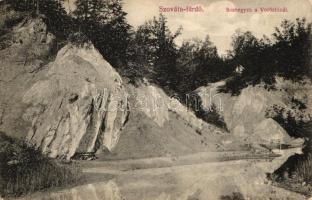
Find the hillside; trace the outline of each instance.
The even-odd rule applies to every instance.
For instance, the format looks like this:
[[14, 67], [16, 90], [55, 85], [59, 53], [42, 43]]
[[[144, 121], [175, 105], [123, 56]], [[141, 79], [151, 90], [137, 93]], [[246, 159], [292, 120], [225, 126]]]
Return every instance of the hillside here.
[[291, 109], [294, 104], [293, 95], [298, 102], [304, 102], [307, 107], [305, 113], [309, 111], [311, 102], [306, 88], [281, 80], [276, 84], [276, 89], [270, 91], [261, 86], [250, 86], [244, 89], [239, 96], [232, 96], [226, 93], [218, 93], [218, 87], [225, 85], [222, 81], [197, 89], [194, 93], [201, 98], [203, 111], [209, 112], [209, 106], [214, 105], [219, 116], [224, 122], [228, 131], [196, 117], [194, 113], [183, 105], [176, 99], [168, 97], [162, 89], [146, 80], [134, 86], [119, 75], [116, 71], [90, 43], [79, 47], [69, 44], [60, 49], [55, 57], [51, 57], [55, 47], [54, 36], [48, 32], [46, 26], [40, 18], [27, 18], [12, 29], [10, 34], [13, 39], [11, 44], [6, 48], [0, 51], [0, 55], [3, 61], [1, 65], [1, 118], [0, 130], [13, 137], [24, 138], [40, 147], [42, 151], [52, 157], [71, 159], [76, 154], [95, 153], [100, 157], [109, 159], [122, 158], [133, 158], [168, 155], [177, 155], [205, 151], [243, 150], [252, 148], [261, 149], [261, 145], [269, 147], [275, 144], [291, 145], [303, 143], [299, 140], [294, 141], [278, 123], [267, 115], [274, 106]]
[[198, 88], [195, 92], [201, 99], [201, 108], [209, 114], [211, 107], [214, 107], [225, 123], [230, 132], [234, 135], [243, 137], [252, 144], [263, 144], [268, 146], [279, 143], [288, 145], [293, 142], [300, 142], [300, 138], [295, 141], [293, 140], [303, 136], [299, 133], [292, 133], [284, 128], [282, 122], [287, 123], [287, 118], [292, 118], [299, 123], [299, 121], [306, 122], [310, 121], [311, 111], [311, 84], [308, 79], [307, 81], [302, 83], [295, 83], [276, 76], [276, 83], [273, 89], [268, 89], [262, 83], [254, 86], [251, 85], [243, 89], [239, 95], [234, 96], [229, 93], [220, 92], [220, 88], [224, 87], [225, 81], [222, 81]]
[[1, 122], [0, 130], [13, 137], [24, 138], [41, 148], [43, 152], [54, 158], [63, 158], [70, 159], [76, 154], [110, 152], [108, 158], [148, 157], [153, 156], [184, 154], [209, 150], [214, 151], [239, 148], [244, 145], [240, 143], [224, 142], [231, 139], [231, 136], [223, 130], [196, 118], [192, 111], [188, 110], [178, 101], [167, 96], [160, 88], [147, 82], [134, 86], [122, 80], [118, 73], [102, 57], [92, 44], [79, 47], [70, 44], [59, 50], [55, 58], [47, 59], [53, 47], [53, 35], [47, 32], [44, 23], [39, 19], [26, 19], [12, 30], [15, 43], [0, 52], [3, 61], [1, 65]]

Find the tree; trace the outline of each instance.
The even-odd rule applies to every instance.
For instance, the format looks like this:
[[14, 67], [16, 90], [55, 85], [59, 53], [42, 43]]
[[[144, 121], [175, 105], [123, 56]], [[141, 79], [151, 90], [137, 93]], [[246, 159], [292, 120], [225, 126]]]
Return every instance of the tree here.
[[272, 65], [274, 56], [269, 39], [265, 37], [260, 40], [255, 37], [252, 33], [248, 31], [246, 32], [242, 32], [238, 30], [232, 37], [232, 50], [230, 53], [233, 60], [233, 64], [236, 66], [242, 65], [245, 68], [240, 79], [243, 84], [257, 84], [262, 81], [268, 83], [272, 83], [274, 80], [274, 75], [276, 71], [275, 67]]
[[63, 41], [67, 39], [68, 36], [72, 30], [74, 26], [73, 22], [70, 16], [68, 16], [60, 0], [22, 0], [18, 1], [14, 0], [5, 0], [14, 10], [18, 11], [31, 13], [34, 16], [39, 16], [43, 19], [47, 26], [49, 32], [53, 33], [59, 41]]
[[305, 18], [298, 19], [294, 22], [287, 20], [282, 21], [281, 25], [275, 28], [275, 32], [273, 34], [273, 40], [268, 39], [266, 36], [259, 40], [248, 31], [244, 33], [237, 31], [233, 37], [232, 42], [233, 51], [230, 51], [230, 55], [235, 65], [243, 65], [245, 69], [240, 77], [235, 77], [232, 81], [228, 82], [228, 88], [236, 93], [242, 88], [250, 84], [257, 84], [264, 81], [269, 86], [273, 84], [277, 75], [289, 79], [296, 81], [301, 79], [305, 76], [311, 75], [311, 23], [306, 22]]
[[166, 17], [161, 14], [158, 18], [154, 17], [154, 19], [148, 21], [139, 27], [135, 34], [133, 45], [132, 49], [133, 49], [135, 56], [134, 61], [139, 64], [145, 66], [146, 71], [150, 72], [152, 74], [151, 79], [155, 80], [158, 84], [164, 87], [174, 88], [176, 85], [176, 69], [177, 51], [177, 47], [174, 41], [180, 34], [182, 28], [180, 28], [174, 33], [171, 32], [168, 27]]
[[229, 64], [226, 60], [219, 57], [216, 46], [211, 42], [208, 34], [204, 40], [197, 39], [197, 38], [183, 42], [179, 50], [178, 64], [177, 67], [179, 77], [178, 88], [179, 92], [183, 94], [190, 92], [194, 90], [200, 86], [205, 85], [210, 82], [214, 82], [222, 79], [226, 77], [230, 74], [231, 70]]
[[202, 42], [198, 39], [193, 39], [191, 40], [183, 41], [183, 42], [178, 52], [177, 66], [177, 70], [178, 82], [177, 89], [181, 94], [185, 94], [195, 89], [196, 81], [195, 72], [198, 65], [197, 59], [196, 59], [198, 52], [200, 48], [200, 42]]
[[259, 42], [257, 38], [249, 31], [245, 32], [241, 32], [240, 30], [236, 30], [235, 34], [232, 37], [232, 43], [231, 41], [232, 51], [231, 50], [230, 53], [236, 60], [236, 62], [244, 65], [248, 64], [248, 59], [246, 59], [250, 56], [254, 56], [259, 46]]
[[165, 86], [169, 86], [169, 87], [174, 89], [176, 85], [176, 81], [175, 79], [176, 73], [176, 69], [177, 49], [174, 40], [179, 34], [180, 36], [180, 28], [176, 33], [172, 34], [167, 25], [167, 21], [164, 15], [160, 15], [158, 21], [156, 21], [156, 26], [158, 26], [156, 30], [156, 36], [158, 39], [158, 47], [156, 50], [156, 56], [157, 58], [155, 63], [156, 79], [160, 85]]
[[127, 49], [129, 44], [130, 38], [130, 33], [131, 27], [126, 21], [126, 14], [122, 8], [122, 4], [121, 0], [76, 0], [76, 10], [74, 11], [74, 15], [78, 22], [78, 31], [82, 31], [92, 42], [95, 46], [100, 52], [112, 65], [116, 67], [121, 66], [126, 64], [127, 60]]
[[198, 51], [195, 56], [195, 60], [196, 59], [198, 64], [196, 68], [195, 75], [196, 81], [197, 81], [196, 85], [204, 85], [210, 82], [216, 81], [216, 79], [218, 75], [218, 65], [221, 61], [218, 55], [216, 46], [211, 42], [209, 36], [207, 35], [205, 39], [200, 43], [200, 47]]
[[276, 27], [273, 35], [275, 42], [273, 47], [275, 52], [278, 52], [276, 59], [276, 63], [278, 68], [278, 74], [287, 78], [294, 79], [294, 80], [299, 79], [303, 76], [311, 73], [310, 65], [311, 51], [311, 23], [307, 23], [305, 18], [299, 19], [299, 18], [294, 22], [286, 20], [282, 21], [280, 27]]

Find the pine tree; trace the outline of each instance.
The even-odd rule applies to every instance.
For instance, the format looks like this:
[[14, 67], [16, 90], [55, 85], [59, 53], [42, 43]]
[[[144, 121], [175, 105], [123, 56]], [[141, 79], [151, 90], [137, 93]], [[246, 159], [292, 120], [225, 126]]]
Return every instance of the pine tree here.
[[149, 70], [154, 74], [151, 79], [155, 80], [158, 84], [165, 87], [174, 88], [176, 85], [176, 65], [177, 55], [178, 51], [174, 41], [181, 32], [181, 28], [174, 33], [169, 30], [165, 16], [161, 14], [158, 18], [154, 17], [154, 19], [148, 21], [144, 24], [140, 26], [135, 34], [135, 49], [136, 61], [144, 66], [148, 66]]
[[280, 27], [276, 27], [273, 35], [275, 42], [273, 46], [273, 50], [279, 53], [276, 56], [276, 62], [280, 66], [277, 66], [279, 74], [287, 78], [294, 79], [301, 79], [305, 75], [311, 75], [311, 46], [312, 24], [307, 22], [305, 18], [299, 19], [299, 18], [294, 22], [286, 20], [282, 21]]
[[56, 36], [58, 40], [65, 40], [74, 26], [71, 18], [67, 14], [62, 4], [62, 0], [17, 0], [19, 1], [13, 0], [6, 0], [6, 3], [10, 4], [12, 9], [23, 12], [31, 13], [35, 17], [41, 17], [44, 21], [48, 27], [48, 31], [52, 33]]
[[126, 63], [126, 54], [129, 42], [130, 35], [130, 31], [131, 27], [126, 21], [126, 14], [122, 8], [122, 4], [121, 0], [76, 0], [76, 9], [74, 13], [79, 24], [79, 30], [84, 32], [87, 36], [106, 59], [113, 65], [117, 67]]

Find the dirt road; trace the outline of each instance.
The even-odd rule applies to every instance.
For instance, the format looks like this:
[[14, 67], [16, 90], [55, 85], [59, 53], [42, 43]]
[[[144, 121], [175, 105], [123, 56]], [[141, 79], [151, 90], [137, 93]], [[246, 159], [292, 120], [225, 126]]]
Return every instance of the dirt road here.
[[[134, 161], [114, 161], [116, 163], [96, 163], [93, 167], [89, 167], [84, 170], [88, 177], [93, 177], [92, 183], [56, 192], [39, 193], [28, 198], [28, 199], [71, 200], [153, 200], [200, 200], [229, 199], [230, 196], [236, 196], [236, 198], [257, 200], [268, 199], [292, 199], [296, 200], [300, 199], [304, 199], [304, 196], [279, 188], [274, 187], [266, 179], [266, 173], [271, 173], [283, 163], [288, 157], [296, 152], [300, 152], [300, 149], [291, 149], [278, 152], [282, 156], [272, 159], [250, 159], [222, 161], [211, 161], [199, 162], [196, 164], [183, 164], [182, 160], [195, 160], [206, 157], [208, 160], [209, 155], [201, 154], [190, 155], [188, 158], [180, 158], [173, 162], [180, 163], [177, 165], [159, 167], [159, 162], [169, 161], [165, 158], [161, 158], [136, 161], [139, 163], [149, 162], [148, 168], [130, 168]], [[119, 162], [119, 168], [115, 168], [109, 167], [115, 165]], [[110, 176], [109, 180], [104, 181], [104, 177]], [[156, 167], [150, 167], [154, 163]]]

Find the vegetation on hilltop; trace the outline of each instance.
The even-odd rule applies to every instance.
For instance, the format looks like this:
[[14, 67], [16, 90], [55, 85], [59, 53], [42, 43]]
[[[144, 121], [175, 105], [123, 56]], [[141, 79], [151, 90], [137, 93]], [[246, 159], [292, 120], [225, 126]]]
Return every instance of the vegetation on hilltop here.
[[[232, 49], [224, 56], [218, 56], [217, 47], [210, 41], [209, 34], [204, 40], [196, 39], [184, 41], [180, 48], [176, 45], [175, 40], [182, 32], [182, 27], [173, 33], [169, 28], [166, 17], [162, 14], [147, 21], [136, 29], [130, 26], [126, 20], [127, 13], [122, 9], [122, 0], [109, 0], [105, 1], [95, 0], [77, 0], [75, 10], [69, 14], [62, 5], [62, 0], [25, 0], [21, 1], [5, 0], [1, 4], [9, 5], [8, 9], [13, 9], [20, 12], [27, 13], [32, 16], [43, 16], [49, 31], [55, 35], [62, 44], [69, 41], [78, 44], [82, 42], [91, 41], [104, 57], [122, 74], [134, 82], [144, 77], [161, 86], [166, 92], [183, 95], [192, 91], [200, 86], [229, 77], [226, 86], [219, 90], [237, 95], [240, 90], [250, 84], [257, 84], [261, 82], [271, 85], [275, 80], [276, 75], [296, 81], [303, 76], [311, 75], [310, 59], [311, 37], [311, 25], [304, 18], [293, 21], [286, 20], [282, 21], [280, 26], [276, 27], [271, 39], [269, 37], [257, 38], [249, 31], [244, 32], [237, 30], [232, 39]], [[238, 76], [233, 72], [237, 66], [243, 66], [245, 70]]]

